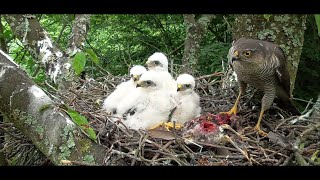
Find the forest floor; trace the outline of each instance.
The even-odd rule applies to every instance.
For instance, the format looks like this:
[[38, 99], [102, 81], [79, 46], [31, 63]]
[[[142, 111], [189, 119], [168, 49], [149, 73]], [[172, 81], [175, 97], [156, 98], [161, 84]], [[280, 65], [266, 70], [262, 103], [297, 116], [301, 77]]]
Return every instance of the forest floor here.
[[[186, 136], [196, 125], [205, 122], [215, 123], [215, 119], [220, 112], [227, 111], [231, 109], [238, 94], [237, 88], [220, 89], [221, 79], [220, 73], [213, 75], [198, 77], [196, 90], [200, 96], [202, 115], [198, 118], [186, 123], [184, 128], [171, 130], [159, 129], [153, 131], [125, 129], [120, 127], [121, 119], [113, 121], [108, 114], [101, 109], [103, 101], [114, 89], [117, 84], [129, 78], [125, 76], [106, 76], [95, 80], [91, 79], [76, 85], [66, 93], [58, 95], [68, 105], [86, 117], [98, 135], [98, 143], [106, 147], [105, 161], [105, 165], [135, 165], [139, 166], [162, 165], [232, 166], [263, 165], [275, 166], [298, 165], [320, 165], [318, 154], [320, 147], [320, 134], [315, 122], [304, 116], [290, 116], [286, 110], [279, 108], [275, 102], [265, 114], [261, 124], [263, 130], [269, 134], [266, 138], [251, 130], [258, 121], [262, 94], [250, 88], [241, 99], [237, 115], [231, 117], [228, 123], [232, 129], [226, 129], [210, 135], [200, 135]], [[37, 152], [36, 148], [29, 141], [23, 140], [23, 136], [14, 128], [16, 139], [5, 145], [23, 144], [19, 151], [30, 152], [25, 161], [21, 161], [20, 165], [50, 165], [47, 159], [30, 154], [32, 152]], [[12, 150], [11, 158], [15, 155]], [[0, 145], [4, 144], [3, 140]]]

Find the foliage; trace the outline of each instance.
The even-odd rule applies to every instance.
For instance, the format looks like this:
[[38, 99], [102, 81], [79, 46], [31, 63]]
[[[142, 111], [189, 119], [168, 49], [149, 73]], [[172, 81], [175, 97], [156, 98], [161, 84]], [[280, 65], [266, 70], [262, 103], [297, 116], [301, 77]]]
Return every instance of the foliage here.
[[[119, 74], [127, 74], [130, 67], [135, 64], [144, 64], [148, 56], [149, 56], [156, 51], [161, 51], [165, 53], [169, 53], [173, 51], [184, 42], [185, 33], [182, 15], [124, 15], [91, 15], [91, 29], [88, 35], [88, 43], [86, 48], [92, 48], [100, 58], [100, 62], [102, 67], [116, 75]], [[168, 57], [178, 63], [182, 57], [182, 52], [181, 50]], [[96, 72], [94, 65], [88, 68], [89, 72]], [[100, 74], [91, 74], [91, 75], [95, 76]]]
[[227, 56], [228, 51], [231, 46], [232, 39], [231, 28], [231, 22], [233, 21], [233, 17], [230, 15], [217, 15], [213, 20], [207, 30], [209, 30], [201, 44], [201, 49], [200, 56], [197, 67], [200, 75], [208, 74], [222, 70], [222, 61], [226, 62]]
[[70, 116], [74, 123], [78, 125], [81, 129], [88, 137], [96, 142], [97, 142], [97, 138], [95, 133], [93, 129], [89, 126], [89, 123], [85, 116], [80, 115], [79, 113], [70, 108], [68, 108], [67, 112], [69, 116]]
[[[78, 74], [85, 71], [88, 76], [95, 78], [104, 75], [101, 71], [101, 67], [115, 75], [122, 75], [127, 74], [130, 67], [136, 64], [144, 64], [148, 56], [157, 51], [161, 51], [168, 55], [169, 59], [169, 69], [172, 60], [174, 71], [178, 72], [183, 54], [184, 50], [183, 44], [185, 39], [185, 27], [182, 14], [153, 14], [149, 15], [137, 14], [93, 14], [91, 18], [90, 30], [85, 41], [85, 48], [80, 59], [74, 61], [73, 64]], [[226, 61], [226, 56], [232, 41], [231, 28], [234, 19], [234, 15], [224, 15], [220, 14], [215, 17], [210, 24], [201, 44], [201, 48], [200, 57], [197, 65], [198, 75], [204, 75], [221, 70], [222, 61]], [[316, 96], [320, 90], [320, 85], [313, 83], [319, 79], [319, 69], [318, 65], [320, 60], [320, 42], [318, 34], [319, 20], [319, 15], [309, 16], [305, 36], [305, 40], [300, 62], [294, 96], [304, 99], [308, 99]], [[9, 53], [14, 59], [38, 84], [42, 84], [47, 78], [41, 66], [37, 63], [19, 41], [13, 35], [7, 23], [3, 20], [4, 31], [0, 32], [0, 36], [5, 38], [9, 48]], [[56, 45], [64, 51], [67, 49], [72, 30], [74, 15], [70, 14], [38, 14], [35, 16], [39, 19], [42, 26], [48, 33]], [[271, 20], [271, 14], [264, 14], [265, 20]]]
[[72, 62], [72, 66], [75, 71], [77, 75], [80, 75], [84, 70], [86, 62], [86, 54], [83, 52], [77, 52], [75, 55], [75, 56]]
[[320, 86], [319, 81], [320, 75], [319, 73], [320, 69], [319, 65], [320, 61], [320, 38], [318, 35], [317, 27], [315, 21], [314, 16], [309, 16], [307, 20], [307, 28], [305, 32], [303, 50], [302, 49], [301, 60], [299, 66], [295, 87], [294, 96], [300, 98], [309, 100], [310, 98], [316, 99], [320, 91]]
[[320, 14], [316, 14], [315, 17], [316, 22], [318, 30], [318, 34], [320, 37]]
[[230, 43], [226, 43], [218, 42], [216, 43], [204, 45], [201, 49], [201, 52], [198, 64], [198, 71], [201, 71], [201, 73], [206, 74], [208, 74], [219, 71], [222, 71], [222, 61], [226, 62], [226, 55], [228, 52], [231, 45]]

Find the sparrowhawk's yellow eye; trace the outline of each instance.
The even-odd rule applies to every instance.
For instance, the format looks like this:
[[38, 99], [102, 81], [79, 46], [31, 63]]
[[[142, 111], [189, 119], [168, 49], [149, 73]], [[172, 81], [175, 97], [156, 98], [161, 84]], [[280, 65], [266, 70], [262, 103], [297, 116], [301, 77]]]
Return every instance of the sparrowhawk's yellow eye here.
[[245, 57], [250, 57], [252, 53], [250, 52], [252, 51], [246, 51], [242, 53], [244, 54], [243, 55], [247, 56]]

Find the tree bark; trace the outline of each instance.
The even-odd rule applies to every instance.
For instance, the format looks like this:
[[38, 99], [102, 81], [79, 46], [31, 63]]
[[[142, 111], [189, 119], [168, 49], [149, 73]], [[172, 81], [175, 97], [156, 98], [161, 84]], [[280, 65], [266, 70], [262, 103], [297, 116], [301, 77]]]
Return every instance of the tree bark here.
[[291, 81], [290, 88], [290, 93], [292, 94], [294, 87], [296, 76], [302, 50], [304, 39], [304, 32], [306, 28], [306, 19], [307, 15], [290, 15], [286, 14], [280, 15], [260, 14], [262, 15], [236, 15], [234, 24], [233, 29], [233, 39], [237, 40], [241, 37], [245, 37], [271, 41], [279, 45], [283, 50], [287, 58], [287, 63]]
[[75, 17], [75, 21], [73, 25], [71, 39], [70, 37], [69, 46], [67, 53], [70, 57], [72, 56], [83, 49], [83, 47], [87, 34], [89, 30], [90, 24], [90, 15], [86, 14], [76, 14]]
[[311, 119], [313, 119], [319, 123], [320, 123], [320, 95], [319, 93], [318, 98], [316, 102], [313, 107], [313, 112], [311, 116]]
[[214, 17], [214, 15], [202, 15], [197, 21], [194, 14], [187, 14], [185, 15], [184, 16], [184, 20], [186, 28], [186, 35], [184, 47], [184, 54], [182, 60], [182, 72], [193, 74], [193, 72], [195, 69], [199, 58], [200, 52], [200, 45], [202, 40], [204, 36], [207, 31], [209, 23], [211, 22]]
[[10, 26], [13, 32], [16, 36], [24, 45], [31, 55], [44, 66], [45, 71], [47, 75], [55, 84], [59, 85], [59, 89], [67, 89], [74, 76], [73, 70], [69, 61], [69, 59], [62, 50], [59, 49], [53, 42], [46, 31], [42, 28], [38, 20], [32, 15], [28, 15], [15, 14], [11, 15], [6, 15], [4, 16], [6, 20]]
[[61, 165], [61, 160], [67, 160], [83, 162], [89, 159], [91, 159], [90, 163], [94, 163], [99, 165], [103, 164], [105, 148], [95, 143], [87, 137], [82, 134], [80, 130], [71, 120], [67, 115], [54, 105], [52, 100], [28, 77], [26, 73], [19, 68], [7, 54], [0, 50], [0, 110], [8, 119], [10, 121], [29, 138], [36, 147], [56, 165]]

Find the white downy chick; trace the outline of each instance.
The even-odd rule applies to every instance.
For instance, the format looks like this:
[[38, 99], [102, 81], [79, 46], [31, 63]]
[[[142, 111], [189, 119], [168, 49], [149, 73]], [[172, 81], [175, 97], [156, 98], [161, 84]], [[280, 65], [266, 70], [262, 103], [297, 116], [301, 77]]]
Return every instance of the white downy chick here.
[[174, 121], [179, 124], [183, 125], [184, 123], [200, 116], [201, 111], [199, 95], [194, 91], [195, 85], [195, 81], [194, 77], [188, 74], [182, 74], [180, 75], [179, 75], [176, 82], [177, 82], [177, 91], [175, 95], [175, 98], [177, 102], [177, 107], [172, 116], [172, 121]]
[[127, 98], [128, 102], [122, 103], [118, 106], [121, 111], [119, 111], [119, 115], [126, 115], [124, 122], [126, 126], [132, 129], [148, 129], [162, 122], [166, 122], [168, 119], [171, 112], [174, 108], [176, 104], [173, 98], [167, 91], [163, 91], [163, 85], [161, 77], [154, 71], [148, 71], [142, 75], [137, 85], [136, 91], [131, 98]]
[[117, 107], [118, 105], [127, 94], [130, 93], [136, 89], [136, 86], [137, 82], [141, 76], [141, 75], [147, 71], [146, 68], [140, 65], [134, 65], [130, 70], [130, 80], [120, 83], [116, 88], [104, 101], [103, 106], [102, 108], [106, 110], [108, 113], [112, 114], [116, 114], [118, 110]]
[[155, 52], [155, 53], [151, 55], [148, 59], [146, 63], [147, 66], [149, 71], [154, 71], [158, 73], [158, 76], [160, 76], [162, 80], [163, 86], [163, 88], [167, 90], [167, 91], [171, 91], [172, 93], [176, 91], [176, 83], [172, 76], [168, 71], [168, 59], [163, 53], [159, 52]]

